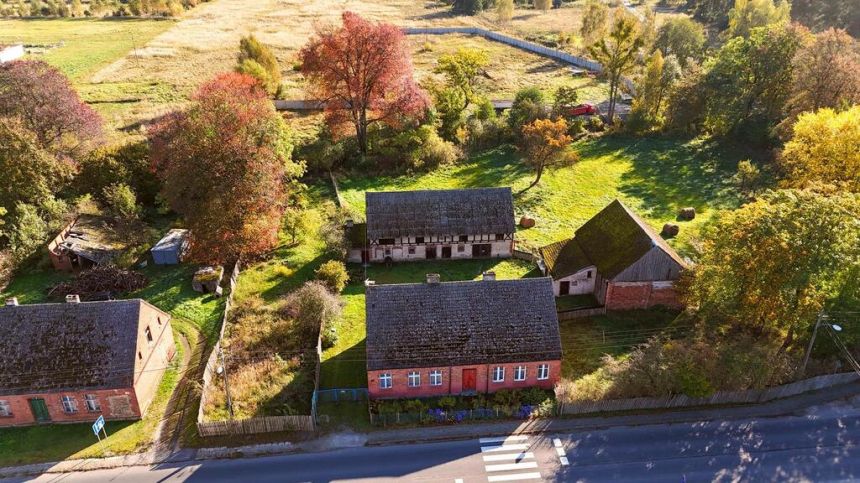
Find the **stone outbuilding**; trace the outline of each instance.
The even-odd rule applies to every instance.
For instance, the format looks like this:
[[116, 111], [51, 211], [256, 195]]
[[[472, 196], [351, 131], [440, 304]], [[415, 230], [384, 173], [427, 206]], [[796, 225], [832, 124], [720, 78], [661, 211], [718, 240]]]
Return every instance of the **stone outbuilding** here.
[[[512, 193], [510, 187], [500, 188], [487, 188], [366, 193], [366, 224], [355, 225], [347, 231], [351, 246], [349, 262], [384, 262], [418, 260], [511, 257], [514, 247], [515, 222]], [[364, 246], [358, 246], [362, 231], [364, 235]]]
[[439, 282], [439, 275], [428, 275], [428, 283], [383, 285], [369, 284], [366, 289], [367, 338], [366, 342], [368, 387], [371, 398], [404, 398], [491, 393], [499, 390], [533, 387], [552, 389], [560, 377], [562, 351], [551, 278], [536, 278], [498, 281], [490, 274], [482, 281]]
[[674, 285], [682, 270], [687, 269], [687, 264], [677, 253], [654, 229], [620, 201], [615, 200], [576, 231], [574, 237], [551, 244], [540, 249], [545, 273], [553, 278], [553, 289], [556, 296], [593, 294], [598, 304], [612, 310], [642, 309], [658, 305], [681, 308]]
[[140, 299], [91, 302], [80, 302], [77, 296], [69, 295], [66, 303], [19, 305], [16, 299], [9, 299], [0, 310], [0, 325], [3, 329], [0, 348], [0, 427], [61, 422], [92, 422], [101, 415], [110, 420], [140, 419], [153, 400], [162, 377], [175, 353], [174, 339], [168, 314]]

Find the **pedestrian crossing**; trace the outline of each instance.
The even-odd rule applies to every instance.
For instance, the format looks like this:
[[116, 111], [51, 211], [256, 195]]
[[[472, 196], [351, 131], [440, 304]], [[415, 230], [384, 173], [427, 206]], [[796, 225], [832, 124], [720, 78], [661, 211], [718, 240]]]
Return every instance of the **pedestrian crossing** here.
[[534, 453], [529, 451], [530, 444], [526, 435], [511, 435], [509, 436], [480, 438], [481, 450], [485, 470], [487, 474], [488, 482], [510, 482], [536, 480], [542, 479]]

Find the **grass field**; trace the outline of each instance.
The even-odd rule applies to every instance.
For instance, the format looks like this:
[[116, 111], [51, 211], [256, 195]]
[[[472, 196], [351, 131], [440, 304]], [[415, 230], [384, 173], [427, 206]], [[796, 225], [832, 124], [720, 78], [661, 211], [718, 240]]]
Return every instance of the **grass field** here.
[[[739, 202], [729, 181], [738, 160], [744, 159], [742, 154], [719, 149], [699, 142], [685, 142], [669, 139], [602, 138], [574, 144], [582, 159], [576, 165], [547, 171], [538, 186], [522, 194], [515, 194], [515, 211], [517, 216], [528, 215], [536, 219], [536, 227], [529, 229], [519, 229], [517, 233], [518, 247], [532, 249], [572, 236], [574, 230], [617, 197], [642, 216], [659, 231], [663, 223], [675, 220], [678, 209], [687, 206], [696, 207], [697, 218], [690, 222], [680, 222], [680, 236], [668, 242], [684, 254], [691, 254], [690, 243], [703, 223], [719, 209], [735, 206]], [[520, 162], [518, 153], [510, 147], [502, 147], [479, 154], [466, 161], [428, 173], [411, 176], [386, 177], [382, 176], [343, 175], [338, 178], [342, 196], [355, 212], [364, 212], [364, 191], [459, 188], [489, 186], [511, 186], [515, 193], [525, 188], [535, 175]]]

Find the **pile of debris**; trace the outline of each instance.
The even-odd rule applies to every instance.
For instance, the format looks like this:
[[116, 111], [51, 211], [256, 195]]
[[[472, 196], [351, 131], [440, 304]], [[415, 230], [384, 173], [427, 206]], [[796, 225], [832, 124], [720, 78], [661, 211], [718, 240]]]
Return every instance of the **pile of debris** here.
[[87, 301], [108, 300], [118, 295], [140, 290], [148, 285], [149, 281], [144, 275], [140, 273], [111, 266], [97, 266], [88, 270], [82, 271], [71, 281], [59, 283], [49, 290], [49, 296], [60, 298], [73, 294], [79, 295], [81, 300]]

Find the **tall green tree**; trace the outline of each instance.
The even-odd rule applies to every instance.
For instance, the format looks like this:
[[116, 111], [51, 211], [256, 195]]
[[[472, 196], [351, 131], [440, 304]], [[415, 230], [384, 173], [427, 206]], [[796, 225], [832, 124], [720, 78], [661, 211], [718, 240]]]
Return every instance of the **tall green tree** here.
[[276, 57], [268, 47], [264, 45], [253, 35], [248, 35], [240, 39], [240, 44], [237, 62], [236, 71], [253, 77], [259, 80], [261, 84], [269, 95], [276, 93], [281, 83], [281, 72]]
[[478, 88], [478, 81], [484, 69], [489, 64], [489, 57], [485, 50], [461, 48], [454, 53], [441, 55], [433, 72], [444, 76], [447, 87], [459, 91], [463, 104], [460, 108], [461, 112], [468, 108], [470, 104], [476, 101], [480, 96]]
[[769, 193], [735, 211], [721, 214], [705, 231], [703, 250], [690, 278], [683, 285], [683, 292], [691, 304], [698, 307], [700, 315], [718, 326], [749, 331], [762, 337], [781, 338], [785, 349], [799, 332], [808, 329], [828, 300], [839, 295], [851, 269], [860, 265], [860, 223], [856, 215], [860, 210], [860, 195], [845, 193], [827, 196], [811, 191], [787, 190]]
[[739, 36], [748, 37], [755, 28], [774, 25], [783, 26], [789, 22], [791, 4], [786, 0], [735, 0], [734, 7], [728, 12], [728, 28], [723, 32], [723, 36], [728, 39]]
[[634, 130], [645, 131], [663, 126], [663, 113], [665, 106], [665, 100], [670, 90], [681, 74], [681, 68], [673, 55], [664, 60], [661, 51], [657, 50], [647, 59], [644, 73], [637, 83], [636, 94], [628, 125], [634, 125]]
[[613, 123], [617, 98], [620, 92], [620, 84], [623, 76], [632, 71], [636, 61], [636, 55], [644, 43], [638, 33], [635, 21], [626, 16], [620, 16], [614, 22], [613, 27], [608, 36], [590, 47], [589, 51], [594, 59], [602, 64], [603, 70], [602, 74], [609, 80], [610, 98], [607, 116]]
[[704, 28], [701, 24], [686, 16], [668, 18], [659, 28], [655, 42], [655, 48], [660, 50], [664, 57], [675, 55], [682, 67], [686, 67], [690, 59], [697, 61], [701, 60], [706, 40]]

